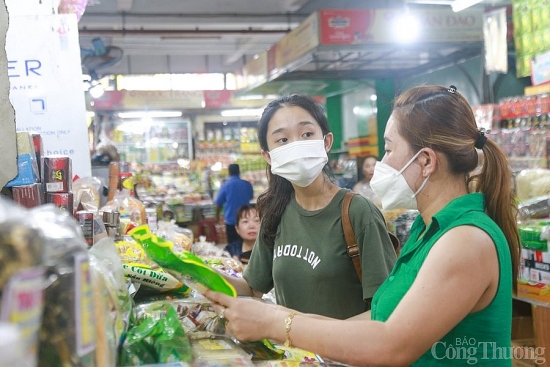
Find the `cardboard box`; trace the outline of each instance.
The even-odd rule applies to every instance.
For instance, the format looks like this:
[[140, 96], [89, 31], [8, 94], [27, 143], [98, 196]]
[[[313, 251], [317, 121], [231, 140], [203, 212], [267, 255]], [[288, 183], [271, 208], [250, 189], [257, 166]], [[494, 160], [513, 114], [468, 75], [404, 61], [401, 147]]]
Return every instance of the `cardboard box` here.
[[532, 316], [517, 316], [512, 318], [512, 340], [516, 340], [533, 339], [535, 335], [533, 325], [533, 320]]
[[32, 208], [44, 204], [44, 196], [43, 187], [41, 183], [35, 183], [29, 185], [15, 186], [12, 188], [12, 192], [13, 200], [17, 203], [27, 208]]
[[513, 361], [512, 363], [513, 367], [532, 367], [537, 366], [536, 359], [528, 358], [532, 355], [532, 351], [535, 347], [535, 341], [532, 337], [528, 339], [524, 339], [512, 340], [512, 351]]

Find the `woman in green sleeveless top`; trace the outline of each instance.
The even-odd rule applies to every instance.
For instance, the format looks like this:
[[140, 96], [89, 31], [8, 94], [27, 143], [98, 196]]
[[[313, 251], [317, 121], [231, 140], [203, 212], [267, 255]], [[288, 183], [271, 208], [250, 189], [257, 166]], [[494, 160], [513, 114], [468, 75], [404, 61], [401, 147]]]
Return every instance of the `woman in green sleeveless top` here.
[[390, 275], [374, 295], [371, 311], [344, 321], [300, 313], [281, 307], [247, 300], [235, 299], [213, 292], [207, 293], [228, 320], [228, 328], [236, 338], [243, 340], [271, 339], [293, 345], [354, 366], [511, 366], [512, 351], [510, 345], [512, 294], [516, 284], [520, 245], [516, 221], [516, 209], [511, 184], [511, 173], [504, 153], [493, 141], [487, 139], [485, 130], [477, 128], [473, 113], [465, 98], [454, 87], [423, 86], [410, 89], [397, 98], [385, 131], [385, 154], [381, 162], [377, 163], [371, 185], [385, 209], [403, 208], [418, 209], [420, 214], [411, 228], [411, 233]]

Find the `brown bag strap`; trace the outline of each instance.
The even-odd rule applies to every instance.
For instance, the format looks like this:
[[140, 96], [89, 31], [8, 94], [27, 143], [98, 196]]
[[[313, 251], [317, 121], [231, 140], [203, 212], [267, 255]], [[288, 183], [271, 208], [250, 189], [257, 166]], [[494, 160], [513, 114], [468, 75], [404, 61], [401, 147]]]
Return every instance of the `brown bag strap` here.
[[342, 214], [341, 214], [344, 233], [345, 238], [347, 247], [346, 251], [348, 255], [352, 260], [360, 282], [362, 282], [362, 272], [359, 254], [359, 250], [352, 225], [349, 216], [349, 209], [351, 201], [353, 197], [356, 193], [352, 192], [348, 192], [344, 197], [342, 208]]

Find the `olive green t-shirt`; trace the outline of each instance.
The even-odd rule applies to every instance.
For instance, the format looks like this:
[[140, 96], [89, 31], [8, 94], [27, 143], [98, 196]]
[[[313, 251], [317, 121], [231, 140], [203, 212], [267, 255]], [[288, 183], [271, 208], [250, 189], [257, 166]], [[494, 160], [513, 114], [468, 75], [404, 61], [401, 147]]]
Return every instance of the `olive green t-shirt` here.
[[373, 203], [359, 195], [354, 196], [350, 204], [349, 216], [359, 245], [362, 268], [362, 284], [360, 283], [352, 261], [347, 254], [341, 218], [341, 207], [344, 196], [349, 190], [342, 188], [325, 208], [314, 211], [308, 211], [299, 206], [293, 196], [282, 216], [274, 247], [270, 248], [258, 239], [253, 249], [249, 263], [244, 272], [244, 277], [253, 289], [266, 293], [274, 288], [277, 303], [302, 312], [318, 314], [341, 319], [354, 316], [367, 310], [367, 304], [364, 300], [370, 298], [386, 278], [393, 267], [396, 256], [387, 232], [383, 215]]
[[[479, 193], [473, 193], [455, 199], [433, 217], [432, 222], [425, 231], [425, 226], [421, 216], [417, 217], [411, 228], [409, 239], [403, 247], [399, 258], [389, 277], [373, 297], [371, 319], [382, 321], [387, 320], [412, 285], [423, 263], [433, 246], [442, 235], [452, 228], [463, 225], [474, 226], [483, 230], [492, 238], [496, 248], [500, 267], [499, 284], [495, 297], [485, 309], [468, 315], [446, 335], [428, 350], [413, 366], [494, 366], [502, 367], [511, 366], [511, 327], [512, 305], [512, 274], [511, 257], [506, 238], [500, 228], [484, 211], [484, 195]], [[438, 316], [434, 316], [435, 324]], [[424, 232], [424, 236], [419, 235]]]

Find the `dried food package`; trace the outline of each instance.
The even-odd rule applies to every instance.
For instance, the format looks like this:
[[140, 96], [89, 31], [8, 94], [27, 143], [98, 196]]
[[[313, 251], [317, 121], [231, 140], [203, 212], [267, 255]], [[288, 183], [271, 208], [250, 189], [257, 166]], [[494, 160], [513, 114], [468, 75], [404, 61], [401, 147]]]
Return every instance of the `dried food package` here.
[[147, 317], [138, 324], [129, 329], [121, 349], [119, 363], [120, 366], [135, 366], [154, 363], [191, 362], [193, 357], [191, 345], [184, 330], [179, 321], [176, 312], [169, 304], [167, 310], [162, 318]]
[[0, 198], [0, 321], [13, 324], [17, 326], [22, 336], [22, 345], [25, 358], [19, 364], [28, 367], [37, 366], [38, 336], [42, 319], [44, 271], [40, 264], [41, 262], [44, 239], [41, 231], [35, 226], [35, 222], [26, 209], [15, 205], [12, 201]]
[[249, 354], [237, 345], [231, 338], [225, 337], [216, 337], [218, 338], [200, 339], [192, 340], [191, 344], [193, 348], [194, 358], [194, 365], [201, 366], [252, 366], [254, 365]]
[[133, 282], [141, 284], [138, 291], [140, 294], [151, 294], [167, 292], [171, 292], [185, 294], [189, 294], [191, 289], [173, 276], [165, 271], [157, 264], [153, 260], [149, 259], [141, 246], [130, 238], [128, 241], [120, 241], [116, 242], [116, 248], [121, 261], [121, 269], [123, 269], [124, 275]]
[[95, 367], [96, 336], [94, 314], [94, 301], [89, 258], [86, 245], [80, 228], [74, 219], [66, 213], [51, 205], [46, 205], [36, 208], [34, 214], [46, 238], [43, 255], [43, 264], [46, 269], [47, 285], [44, 291], [44, 309], [40, 334], [38, 357], [38, 366]]
[[518, 205], [518, 210], [520, 219], [523, 220], [535, 219], [546, 218], [550, 215], [550, 196], [541, 196], [522, 201]]
[[72, 189], [73, 193], [73, 206], [75, 210], [80, 210], [79, 208], [86, 210], [97, 211], [100, 207], [100, 195], [99, 193], [102, 187], [102, 183], [100, 179], [96, 177], [81, 177], [74, 181]]
[[92, 273], [93, 290], [95, 305], [95, 323], [97, 339], [96, 344], [96, 367], [111, 367], [116, 365], [118, 356], [117, 352], [121, 341], [128, 328], [132, 311], [132, 301], [122, 268], [122, 264], [113, 240], [107, 237], [94, 244], [89, 250], [90, 262]]
[[192, 289], [202, 294], [208, 289], [211, 289], [235, 297], [237, 292], [232, 285], [217, 271], [205, 263], [201, 258], [190, 252], [185, 250], [179, 251], [175, 249], [173, 243], [158, 237], [152, 233], [147, 225], [142, 225], [131, 230], [129, 234], [135, 241], [141, 245], [148, 257], [163, 268]]
[[134, 227], [147, 223], [147, 218], [144, 204], [141, 201], [130, 195], [130, 190], [121, 190], [116, 193], [113, 199], [107, 202], [100, 210], [103, 211], [118, 211], [120, 216], [120, 227], [119, 229], [121, 234], [125, 234]]
[[177, 248], [189, 251], [191, 251], [192, 246], [193, 242], [193, 233], [190, 229], [179, 227], [174, 219], [169, 222], [163, 221], [158, 221], [158, 229], [154, 232], [157, 236], [162, 238], [173, 243]]
[[187, 335], [191, 339], [208, 338], [225, 335], [225, 320], [219, 317], [212, 307], [211, 301], [196, 292], [192, 292], [190, 296], [186, 298], [179, 298], [151, 301], [144, 299], [136, 302], [134, 309], [134, 313], [136, 320], [142, 320], [149, 317], [155, 319], [159, 319], [165, 317], [167, 310], [171, 307], [175, 309], [177, 316]]

